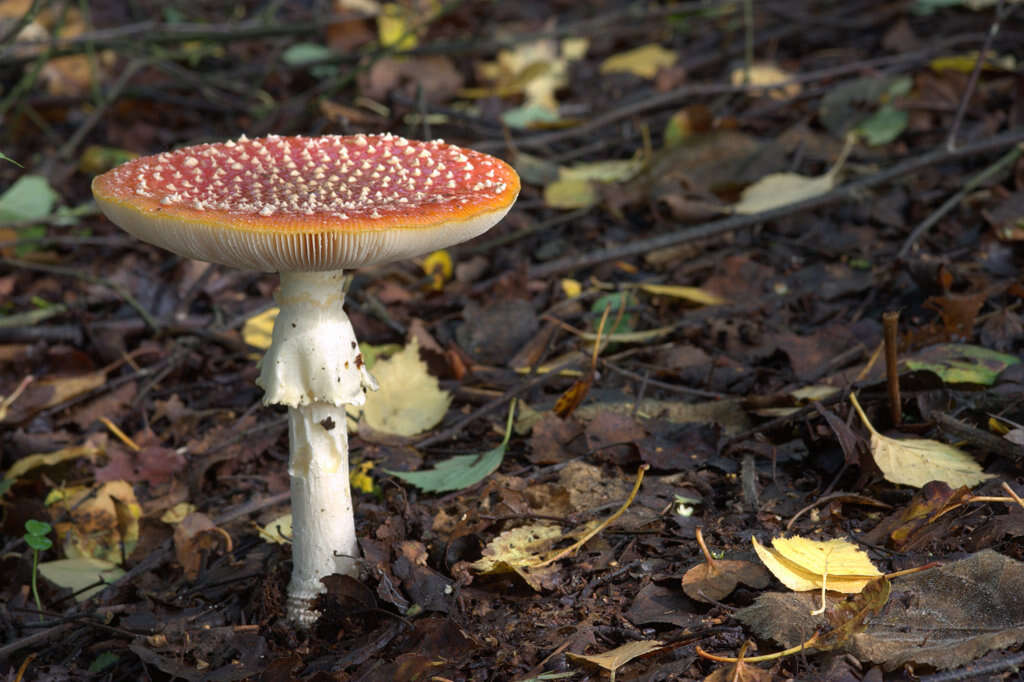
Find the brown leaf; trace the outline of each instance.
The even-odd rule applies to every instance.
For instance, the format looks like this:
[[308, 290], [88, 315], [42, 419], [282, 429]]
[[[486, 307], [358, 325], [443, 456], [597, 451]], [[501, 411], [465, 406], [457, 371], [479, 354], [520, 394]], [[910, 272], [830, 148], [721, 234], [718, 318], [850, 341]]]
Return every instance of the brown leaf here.
[[208, 516], [198, 512], [193, 512], [185, 517], [180, 523], [176, 524], [174, 532], [174, 541], [176, 558], [183, 568], [187, 578], [193, 580], [197, 577], [204, 555], [219, 545], [223, 545], [229, 552], [231, 548], [230, 536], [224, 531], [216, 526]]
[[762, 669], [739, 660], [737, 663], [724, 666], [717, 669], [708, 676], [704, 678], [704, 682], [770, 682], [775, 678], [770, 670]]
[[758, 589], [766, 588], [772, 579], [769, 571], [762, 565], [740, 560], [716, 560], [713, 565], [703, 562], [687, 570], [682, 579], [682, 590], [693, 600], [710, 603], [720, 601], [729, 595], [739, 583]]
[[907, 664], [947, 669], [961, 666], [990, 651], [1018, 645], [1024, 641], [1024, 564], [990, 550], [984, 551], [941, 567], [903, 577], [898, 580], [896, 594], [882, 614], [871, 621], [865, 631], [853, 637], [851, 651], [859, 658], [881, 663], [889, 670]]
[[881, 612], [890, 598], [891, 584], [884, 575], [869, 583], [862, 591], [827, 609], [826, 614], [831, 628], [820, 633], [815, 640], [815, 648], [823, 650], [832, 650], [846, 645], [855, 634], [864, 630], [867, 619]]

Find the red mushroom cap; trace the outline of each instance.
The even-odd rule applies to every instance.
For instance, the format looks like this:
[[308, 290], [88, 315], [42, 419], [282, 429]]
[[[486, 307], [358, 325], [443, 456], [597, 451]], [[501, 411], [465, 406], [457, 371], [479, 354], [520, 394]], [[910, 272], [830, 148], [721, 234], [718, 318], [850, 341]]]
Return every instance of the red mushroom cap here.
[[506, 163], [491, 156], [438, 141], [422, 142], [388, 135], [297, 137], [273, 136], [194, 146], [133, 160], [95, 178], [91, 189], [102, 210], [114, 223], [143, 240], [188, 257], [243, 268], [270, 271], [311, 271], [345, 269], [408, 258], [464, 241], [487, 230], [507, 213], [521, 189], [517, 173]]

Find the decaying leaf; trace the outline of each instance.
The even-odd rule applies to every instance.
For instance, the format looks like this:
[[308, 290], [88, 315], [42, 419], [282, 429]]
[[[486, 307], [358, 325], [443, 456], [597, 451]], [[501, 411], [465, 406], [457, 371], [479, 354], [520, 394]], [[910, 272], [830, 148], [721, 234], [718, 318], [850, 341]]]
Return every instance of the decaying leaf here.
[[275, 306], [246, 319], [242, 329], [242, 337], [245, 343], [257, 349], [264, 350], [270, 347], [272, 339], [272, 333], [275, 321], [279, 313], [279, 308]]
[[194, 512], [184, 517], [182, 521], [175, 525], [174, 536], [175, 554], [178, 561], [182, 566], [188, 579], [195, 579], [198, 575], [204, 554], [208, 553], [219, 545], [227, 551], [231, 551], [232, 541], [227, 532], [217, 526], [205, 514]]
[[931, 481], [942, 481], [953, 487], [965, 486], [971, 487], [994, 476], [985, 473], [973, 457], [953, 446], [930, 439], [894, 439], [882, 435], [872, 425], [852, 393], [850, 399], [864, 424], [871, 433], [870, 447], [877, 466], [888, 481], [899, 484], [920, 487]]
[[83, 601], [100, 591], [108, 584], [123, 576], [126, 572], [114, 563], [90, 557], [82, 557], [63, 559], [38, 563], [38, 569], [41, 575], [51, 582], [61, 587], [70, 589], [75, 592], [75, 600]]
[[266, 524], [266, 526], [257, 528], [260, 538], [269, 543], [276, 544], [290, 544], [292, 535], [292, 514], [288, 513], [277, 518]]
[[725, 598], [741, 583], [759, 589], [767, 587], [770, 581], [769, 573], [764, 566], [741, 560], [715, 560], [713, 564], [707, 562], [703, 562], [687, 570], [682, 579], [682, 590], [693, 600], [703, 602], [716, 602]]
[[823, 650], [831, 650], [846, 646], [854, 635], [864, 630], [867, 619], [881, 612], [888, 602], [891, 591], [891, 582], [884, 576], [880, 576], [867, 584], [862, 591], [828, 608], [825, 613], [830, 625], [830, 629], [819, 631], [814, 637], [814, 647]]
[[451, 400], [451, 395], [440, 388], [438, 380], [429, 373], [426, 363], [419, 358], [419, 342], [414, 338], [402, 351], [376, 363], [373, 372], [380, 385], [380, 390], [368, 393], [362, 416], [371, 428], [379, 432], [407, 437], [419, 434], [437, 425], [445, 415]]
[[849, 135], [841, 154], [831, 169], [823, 175], [810, 177], [788, 172], [768, 174], [745, 189], [741, 195], [741, 199], [733, 208], [736, 213], [747, 214], [756, 213], [817, 197], [833, 189], [853, 144], [854, 137]]
[[88, 443], [83, 445], [67, 447], [50, 453], [37, 453], [25, 456], [15, 462], [4, 474], [4, 480], [14, 480], [23, 476], [28, 472], [39, 467], [54, 466], [63, 462], [82, 457], [87, 458], [91, 461], [95, 461], [96, 457], [103, 454], [105, 450]]
[[672, 66], [676, 63], [679, 55], [675, 52], [667, 49], [656, 43], [652, 43], [637, 47], [627, 51], [610, 56], [603, 61], [600, 66], [600, 73], [604, 74], [621, 73], [629, 73], [647, 79], [651, 79], [655, 77], [660, 69]]
[[570, 661], [588, 663], [607, 670], [611, 673], [611, 680], [615, 680], [615, 674], [618, 669], [633, 659], [647, 654], [660, 648], [664, 643], [658, 640], [641, 640], [630, 642], [611, 650], [596, 655], [583, 655], [567, 652], [566, 656]]
[[131, 485], [125, 481], [109, 481], [95, 488], [80, 486], [55, 490], [47, 497], [46, 504], [51, 507], [55, 519], [66, 518], [71, 520], [55, 522], [55, 529], [61, 541], [65, 555], [69, 558], [87, 557], [105, 560], [118, 564], [134, 550], [139, 538], [139, 521], [142, 511]]
[[761, 96], [767, 93], [772, 99], [783, 100], [790, 99], [798, 95], [802, 89], [800, 83], [790, 83], [780, 86], [794, 77], [773, 63], [753, 63], [749, 69], [740, 66], [731, 72], [731, 83], [737, 87], [746, 83], [752, 88], [748, 91], [753, 97]]
[[789, 538], [774, 538], [771, 548], [764, 547], [752, 536], [754, 549], [770, 571], [788, 588], [795, 591], [806, 591], [820, 589], [823, 585], [829, 590], [846, 593], [857, 593], [881, 573], [871, 562], [866, 553], [850, 542], [840, 539], [817, 541], [796, 536]]
[[902, 598], [892, 600], [880, 616], [872, 620], [865, 631], [854, 636], [850, 649], [859, 658], [880, 663], [887, 669], [894, 669], [906, 664], [933, 666], [940, 669], [959, 667], [993, 650], [1017, 646], [1024, 641], [1024, 564], [990, 550], [984, 550], [962, 560], [897, 579], [896, 587]]

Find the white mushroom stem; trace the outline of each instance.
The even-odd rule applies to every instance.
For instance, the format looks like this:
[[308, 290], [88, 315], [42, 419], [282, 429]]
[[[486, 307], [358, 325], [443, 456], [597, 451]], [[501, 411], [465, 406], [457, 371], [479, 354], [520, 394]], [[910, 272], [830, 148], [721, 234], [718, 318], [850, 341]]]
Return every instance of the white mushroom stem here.
[[358, 552], [348, 471], [348, 447], [345, 405], [365, 403], [365, 389], [376, 390], [377, 384], [364, 367], [352, 327], [344, 309], [343, 275], [341, 271], [298, 273], [281, 273], [281, 286], [275, 297], [280, 307], [270, 347], [263, 358], [257, 383], [265, 389], [264, 403], [289, 406], [290, 475], [291, 479], [293, 573], [288, 589], [287, 609], [290, 620], [306, 627], [317, 618], [311, 602], [325, 589], [320, 579], [334, 573], [356, 575]]
[[333, 574], [358, 575], [356, 559], [359, 553], [355, 530], [353, 506], [348, 473], [348, 449], [345, 407], [317, 404], [289, 408], [289, 427], [293, 570], [288, 588], [287, 609], [289, 619], [303, 626], [309, 626], [317, 616], [311, 605], [318, 594], [325, 590], [320, 578]]

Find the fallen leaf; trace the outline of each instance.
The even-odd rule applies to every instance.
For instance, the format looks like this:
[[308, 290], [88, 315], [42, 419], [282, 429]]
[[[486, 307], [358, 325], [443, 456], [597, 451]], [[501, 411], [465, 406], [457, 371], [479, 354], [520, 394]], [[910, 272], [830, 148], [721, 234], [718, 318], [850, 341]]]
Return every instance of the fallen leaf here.
[[942, 481], [953, 487], [967, 486], [971, 487], [994, 476], [984, 472], [980, 464], [968, 454], [953, 446], [930, 439], [896, 439], [883, 436], [872, 425], [852, 393], [850, 399], [864, 424], [871, 433], [870, 448], [876, 464], [887, 481], [899, 484], [920, 487], [931, 481]]
[[274, 544], [290, 544], [292, 535], [292, 514], [288, 513], [277, 518], [268, 523], [263, 527], [258, 527], [258, 533], [260, 538], [269, 543]]
[[188, 579], [193, 580], [197, 577], [204, 556], [219, 545], [230, 552], [232, 544], [231, 539], [227, 532], [217, 526], [204, 514], [197, 512], [193, 512], [184, 517], [175, 527], [173, 537], [174, 541], [176, 558], [183, 568], [185, 575]]
[[15, 462], [4, 474], [4, 479], [13, 480], [22, 477], [28, 472], [39, 467], [50, 466], [81, 457], [85, 457], [94, 462], [97, 456], [105, 454], [103, 449], [88, 443], [83, 445], [69, 447], [48, 453], [37, 453], [25, 456]]
[[715, 294], [698, 287], [660, 284], [641, 284], [637, 287], [647, 293], [654, 295], [667, 296], [686, 300], [704, 305], [718, 305], [727, 303], [727, 300]]
[[572, 661], [592, 664], [609, 671], [614, 682], [616, 670], [634, 659], [652, 652], [662, 647], [664, 643], [659, 640], [640, 640], [630, 642], [611, 650], [599, 654], [589, 655], [583, 655], [567, 652], [566, 657]]
[[860, 659], [877, 662], [890, 671], [908, 664], [946, 669], [960, 667], [990, 651], [1017, 647], [1024, 639], [1024, 564], [990, 550], [984, 550], [966, 558], [935, 568], [899, 578], [898, 590], [904, 597], [891, 600], [882, 614], [872, 620], [865, 631], [854, 636], [849, 650]]
[[767, 587], [770, 581], [770, 575], [764, 566], [741, 560], [717, 560], [712, 564], [703, 562], [687, 570], [682, 579], [682, 588], [686, 595], [697, 601], [709, 603], [720, 601], [729, 595], [741, 583], [760, 590]]
[[971, 344], [951, 344], [934, 345], [916, 352], [904, 360], [905, 367], [912, 370], [928, 370], [934, 372], [946, 383], [968, 383], [989, 386], [994, 384], [999, 374], [1007, 368], [1020, 363], [1021, 359], [1014, 355], [995, 351]]
[[270, 347], [272, 340], [272, 334], [275, 321], [279, 313], [279, 308], [275, 306], [246, 319], [242, 329], [242, 337], [246, 344], [264, 351]]
[[42, 576], [59, 587], [70, 589], [74, 592], [76, 601], [83, 602], [125, 574], [125, 571], [115, 564], [99, 559], [84, 556], [38, 563], [38, 570]]
[[667, 49], [656, 43], [651, 43], [608, 57], [600, 65], [600, 74], [629, 73], [648, 80], [655, 77], [660, 69], [673, 66], [678, 58], [678, 53]]
[[447, 412], [452, 396], [440, 388], [438, 380], [428, 373], [427, 365], [419, 358], [419, 343], [414, 339], [401, 351], [384, 360], [378, 361], [372, 370], [380, 386], [378, 391], [368, 393], [363, 408], [363, 418], [370, 427], [378, 432], [408, 437], [416, 435], [436, 426]]
[[459, 455], [439, 462], [431, 469], [415, 471], [397, 471], [381, 469], [386, 473], [413, 485], [428, 493], [445, 492], [464, 489], [476, 484], [498, 469], [504, 457], [512, 431], [515, 400], [510, 407], [504, 439], [497, 447], [479, 454]]
[[826, 193], [834, 187], [855, 139], [852, 135], [847, 137], [843, 150], [833, 167], [823, 175], [810, 177], [788, 172], [768, 174], [742, 191], [740, 201], [732, 207], [736, 213], [747, 214], [760, 212], [809, 199]]
[[125, 481], [111, 481], [94, 488], [79, 486], [53, 490], [45, 501], [55, 519], [70, 519], [54, 523], [65, 554], [69, 558], [90, 557], [119, 564], [123, 559], [131, 554], [138, 542], [139, 536], [139, 521], [142, 511], [131, 485]]
[[751, 538], [756, 553], [769, 570], [788, 588], [794, 591], [806, 591], [820, 589], [823, 585], [829, 590], [846, 593], [857, 593], [881, 573], [871, 562], [866, 553], [848, 541], [837, 539], [826, 541], [816, 541], [796, 536], [791, 538], [773, 538], [772, 549], [761, 545], [755, 537]]
[[740, 86], [745, 83], [752, 87], [748, 92], [751, 96], [760, 97], [767, 93], [772, 99], [781, 100], [791, 99], [799, 94], [802, 90], [800, 83], [789, 83], [779, 88], [780, 84], [792, 80], [793, 75], [772, 63], [753, 63], [748, 70], [744, 67], [738, 67], [731, 72], [731, 81], [734, 86]]

